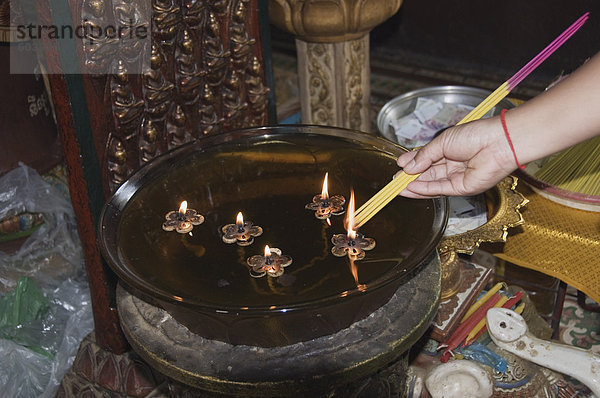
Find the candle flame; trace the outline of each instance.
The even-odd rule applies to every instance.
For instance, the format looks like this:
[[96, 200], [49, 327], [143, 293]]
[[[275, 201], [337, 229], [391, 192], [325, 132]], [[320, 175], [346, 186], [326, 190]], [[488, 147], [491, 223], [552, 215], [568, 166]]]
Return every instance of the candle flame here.
[[271, 252], [268, 245], [265, 245], [264, 254], [265, 257], [269, 257], [271, 256]]
[[354, 219], [355, 207], [354, 192], [355, 191], [351, 190], [350, 198], [349, 200], [347, 212], [347, 234], [348, 238], [353, 239], [357, 238], [356, 237], [356, 232], [354, 229]]
[[324, 179], [322, 191], [321, 195], [321, 199], [324, 200], [329, 198], [328, 193], [328, 186], [327, 182], [328, 178], [328, 172], [326, 172]]
[[239, 226], [243, 226], [244, 224], [243, 216], [241, 212], [240, 211], [237, 215], [236, 220], [236, 224]]
[[183, 214], [185, 214], [187, 210], [187, 201], [183, 200], [185, 201], [182, 201], [179, 208], [179, 212]]

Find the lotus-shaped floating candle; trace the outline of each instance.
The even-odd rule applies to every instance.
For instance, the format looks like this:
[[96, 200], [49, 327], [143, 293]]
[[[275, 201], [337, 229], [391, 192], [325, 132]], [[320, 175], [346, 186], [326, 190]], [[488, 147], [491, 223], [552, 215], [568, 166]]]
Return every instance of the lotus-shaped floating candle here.
[[315, 217], [322, 219], [326, 219], [330, 225], [329, 219], [331, 215], [339, 215], [344, 213], [345, 198], [340, 195], [336, 195], [329, 197], [327, 179], [328, 181], [328, 173], [326, 173], [323, 184], [322, 193], [314, 196], [311, 203], [305, 205], [305, 208], [311, 210], [315, 211]]
[[373, 249], [376, 243], [374, 239], [365, 237], [361, 234], [354, 230], [354, 193], [352, 190], [348, 207], [348, 213], [346, 222], [347, 226], [347, 234], [334, 234], [331, 240], [334, 245], [331, 250], [333, 255], [340, 257], [347, 255], [351, 256], [354, 259], [359, 260], [365, 257], [365, 251]]
[[253, 255], [247, 259], [247, 263], [250, 267], [250, 274], [252, 277], [259, 278], [268, 275], [274, 277], [280, 277], [284, 272], [284, 267], [286, 267], [292, 263], [292, 257], [285, 255], [284, 256], [279, 248], [270, 248], [266, 245], [264, 255]]
[[351, 237], [345, 234], [334, 234], [331, 240], [334, 245], [331, 251], [336, 256], [341, 257], [346, 255], [352, 256], [357, 260], [363, 259], [365, 256], [365, 251], [373, 249], [375, 246], [375, 239], [365, 237], [359, 233], [355, 233], [354, 237]]
[[224, 242], [229, 244], [236, 243], [240, 246], [247, 246], [253, 243], [255, 237], [259, 236], [263, 233], [263, 229], [259, 226], [255, 225], [250, 221], [244, 221], [242, 213], [239, 212], [236, 219], [236, 224], [227, 224], [221, 228], [222, 234], [222, 239]]
[[191, 209], [187, 209], [187, 201], [183, 201], [178, 211], [171, 211], [165, 215], [166, 220], [161, 227], [166, 231], [171, 231], [175, 230], [179, 233], [185, 234], [191, 231], [195, 225], [201, 225], [204, 221], [204, 217], [195, 210]]

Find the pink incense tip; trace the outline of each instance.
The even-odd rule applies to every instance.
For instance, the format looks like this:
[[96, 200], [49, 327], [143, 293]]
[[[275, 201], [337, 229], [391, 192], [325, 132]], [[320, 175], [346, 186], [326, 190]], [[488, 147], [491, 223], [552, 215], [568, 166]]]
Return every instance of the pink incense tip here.
[[589, 17], [589, 12], [586, 12], [562, 33], [519, 71], [507, 81], [507, 90], [510, 91], [513, 89], [526, 77], [561, 46], [575, 33], [580, 29]]

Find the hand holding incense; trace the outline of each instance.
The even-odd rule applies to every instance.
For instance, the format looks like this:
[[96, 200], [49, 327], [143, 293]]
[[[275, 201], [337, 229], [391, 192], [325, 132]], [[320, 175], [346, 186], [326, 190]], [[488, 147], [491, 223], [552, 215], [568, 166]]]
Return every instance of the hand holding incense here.
[[[535, 57], [514, 75], [499, 87], [457, 124], [461, 124], [480, 119], [508, 94], [527, 76], [534, 70], [576, 32], [588, 19], [590, 13], [586, 13], [568, 28]], [[400, 171], [398, 176], [376, 194], [358, 209], [356, 216], [356, 227], [358, 228], [363, 225], [372, 217], [376, 214], [408, 186], [409, 183], [418, 178], [419, 174], [410, 175]]]

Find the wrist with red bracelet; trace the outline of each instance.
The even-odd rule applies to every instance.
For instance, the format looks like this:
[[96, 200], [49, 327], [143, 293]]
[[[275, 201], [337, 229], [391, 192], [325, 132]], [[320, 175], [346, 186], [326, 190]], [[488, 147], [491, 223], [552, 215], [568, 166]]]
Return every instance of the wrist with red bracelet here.
[[525, 165], [520, 164], [517, 157], [507, 126], [505, 118], [505, 115], [507, 111], [506, 109], [502, 109], [501, 113], [500, 114], [501, 123], [507, 140], [513, 155], [516, 164], [518, 168], [523, 169], [525, 169]]

